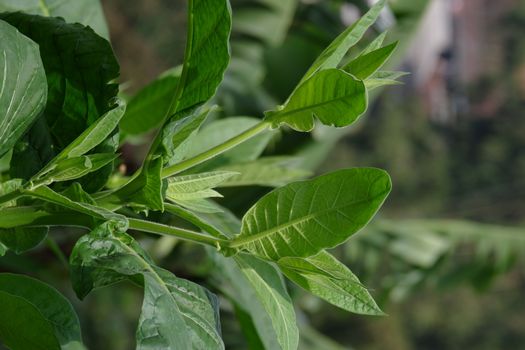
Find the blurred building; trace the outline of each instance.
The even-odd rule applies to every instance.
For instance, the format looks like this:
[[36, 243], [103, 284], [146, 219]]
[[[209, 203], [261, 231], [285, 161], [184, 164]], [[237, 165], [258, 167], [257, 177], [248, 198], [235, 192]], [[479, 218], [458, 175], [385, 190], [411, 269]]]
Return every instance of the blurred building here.
[[518, 4], [520, 0], [431, 0], [408, 55], [408, 62], [414, 74], [414, 82], [423, 99], [425, 107], [431, 119], [443, 123], [453, 123], [460, 116], [468, 113], [480, 118], [493, 116], [503, 102], [503, 94], [501, 89], [494, 88], [486, 92], [481, 99], [473, 100], [467, 90], [484, 80], [493, 78], [501, 75], [505, 65], [506, 48], [504, 37], [504, 31], [496, 30], [509, 14]]

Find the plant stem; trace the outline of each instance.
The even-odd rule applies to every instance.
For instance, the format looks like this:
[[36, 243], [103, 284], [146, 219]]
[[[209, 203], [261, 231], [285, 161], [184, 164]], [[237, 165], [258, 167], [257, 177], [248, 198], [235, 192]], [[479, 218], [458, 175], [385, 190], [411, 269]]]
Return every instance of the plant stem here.
[[192, 167], [200, 164], [216, 156], [225, 152], [264, 131], [270, 128], [270, 123], [266, 121], [262, 121], [253, 127], [234, 137], [221, 144], [214, 147], [193, 157], [163, 169], [161, 174], [162, 178], [166, 178], [184, 171]]
[[156, 234], [172, 236], [185, 240], [212, 246], [219, 249], [228, 246], [228, 241], [199, 233], [194, 231], [184, 229], [165, 225], [153, 222], [138, 219], [128, 218], [129, 224], [129, 228], [134, 230]]
[[1, 196], [0, 197], [0, 204], [2, 204], [10, 201], [15, 200], [23, 195], [21, 189], [18, 189], [3, 195]]

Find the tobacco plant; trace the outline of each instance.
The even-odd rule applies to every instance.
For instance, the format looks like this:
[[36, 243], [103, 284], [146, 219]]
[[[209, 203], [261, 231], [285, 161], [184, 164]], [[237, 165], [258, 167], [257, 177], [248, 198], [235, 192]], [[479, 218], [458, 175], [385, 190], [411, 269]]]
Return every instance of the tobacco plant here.
[[[304, 181], [294, 181], [306, 173], [288, 166], [286, 157], [259, 157], [279, 127], [307, 133], [319, 124], [343, 128], [355, 122], [367, 109], [367, 91], [382, 85], [395, 84], [398, 72], [379, 71], [397, 44], [383, 46], [384, 34], [377, 37], [361, 52], [348, 54], [375, 21], [385, 3], [379, 0], [363, 17], [337, 37], [315, 61], [286, 101], [260, 118], [235, 117], [205, 122], [214, 109], [213, 98], [230, 60], [231, 11], [227, 0], [189, 0], [186, 49], [182, 66], [169, 71], [126, 102], [119, 98], [116, 80], [120, 69], [104, 33], [81, 24], [72, 24], [57, 16], [41, 1], [42, 16], [25, 12], [0, 13], [0, 156], [2, 160], [0, 191], [0, 255], [10, 251], [19, 254], [37, 246], [54, 227], [81, 227], [86, 233], [76, 242], [69, 257], [70, 279], [80, 300], [94, 290], [126, 279], [144, 288], [143, 304], [136, 334], [137, 349], [224, 349], [221, 333], [218, 297], [201, 285], [179, 277], [157, 265], [139, 241], [144, 234], [173, 237], [204, 246], [214, 262], [214, 274], [225, 286], [218, 291], [252, 321], [239, 317], [240, 327], [254, 327], [264, 348], [297, 349], [299, 336], [294, 309], [283, 277], [332, 304], [351, 312], [373, 315], [383, 314], [369, 293], [349, 269], [326, 250], [344, 242], [369, 222], [392, 189], [388, 173], [376, 168], [343, 169]], [[69, 302], [53, 288], [35, 279], [18, 274], [0, 273], [0, 341], [11, 349], [83, 349], [79, 320]], [[221, 196], [216, 188], [250, 185], [280, 186], [259, 199], [240, 219], [211, 199]], [[146, 133], [153, 140], [139, 169], [128, 177], [117, 169], [120, 144]], [[153, 220], [158, 212], [191, 223], [193, 230]]]

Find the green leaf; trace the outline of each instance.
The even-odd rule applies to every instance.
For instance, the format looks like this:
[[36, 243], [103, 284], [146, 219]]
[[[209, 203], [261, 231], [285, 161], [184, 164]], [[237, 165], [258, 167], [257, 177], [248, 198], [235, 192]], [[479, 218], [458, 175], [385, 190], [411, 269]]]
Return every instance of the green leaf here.
[[37, 178], [34, 182], [49, 184], [55, 182], [66, 181], [80, 178], [89, 173], [96, 171], [115, 160], [118, 155], [111, 153], [104, 153], [100, 154], [91, 154], [89, 155], [63, 159], [59, 161], [50, 168], [47, 173], [43, 174], [41, 178]]
[[[99, 36], [90, 28], [77, 24], [68, 24], [59, 18], [51, 18], [19, 13], [0, 14], [0, 18], [10, 23], [38, 44], [47, 79], [48, 89], [48, 97], [46, 106], [42, 116], [43, 121], [39, 124], [35, 124], [15, 149], [11, 164], [13, 168], [23, 169], [24, 173], [18, 172], [16, 176], [28, 179], [40, 170], [56, 154], [72, 142], [105, 113], [114, 107], [119, 85], [110, 82], [118, 77], [119, 67], [108, 41]], [[106, 181], [113, 167], [109, 165], [100, 170], [85, 183], [85, 188], [90, 191], [99, 189]], [[103, 153], [115, 152], [118, 146], [118, 140], [113, 140], [112, 135], [96, 148], [94, 152]], [[48, 154], [41, 154], [45, 149]]]
[[118, 101], [118, 106], [107, 112], [95, 122], [89, 126], [86, 130], [73, 141], [57, 156], [57, 160], [66, 158], [78, 157], [87, 153], [100, 144], [108, 137], [110, 136], [117, 127], [119, 122], [126, 110], [126, 105], [120, 101]]
[[304, 82], [318, 71], [325, 69], [336, 68], [344, 57], [350, 48], [356, 44], [363, 36], [367, 30], [377, 19], [385, 4], [385, 0], [380, 0], [364, 15], [356, 22], [339, 35], [318, 57], [303, 77], [302, 82]]
[[[23, 180], [19, 179], [12, 179], [5, 182], [0, 183], [0, 196], [2, 196], [22, 188]], [[12, 201], [5, 202], [0, 204], [0, 209], [3, 208], [16, 205], [16, 200], [12, 200]]]
[[333, 247], [345, 241], [353, 234], [366, 225], [380, 207], [391, 189], [391, 183], [388, 174], [382, 170], [373, 168], [352, 168], [338, 171], [320, 176], [312, 180], [293, 183], [273, 191], [261, 198], [243, 217], [241, 232], [232, 242], [231, 248], [242, 249], [266, 259], [275, 260], [288, 256], [297, 257], [306, 257], [314, 255], [326, 248]]
[[17, 254], [23, 253], [37, 246], [46, 238], [48, 231], [48, 227], [36, 227], [32, 228], [26, 227], [16, 227], [9, 229], [0, 229], [0, 256], [4, 255], [9, 250], [10, 250]]
[[143, 205], [150, 209], [163, 211], [164, 209], [163, 202], [165, 189], [162, 182], [161, 173], [163, 161], [161, 156], [152, 161], [149, 167], [140, 173], [140, 174], [137, 178], [133, 180], [138, 191], [131, 196], [131, 201], [136, 204]]
[[225, 238], [228, 237], [212, 224], [208, 222], [197, 213], [191, 210], [185, 208], [181, 206], [175, 204], [165, 203], [165, 210], [169, 213], [177, 216], [191, 223], [199, 228], [205, 232], [215, 237]]
[[282, 272], [291, 280], [308, 291], [332, 304], [348, 311], [360, 314], [373, 315], [381, 315], [383, 314], [366, 288], [362, 285], [357, 277], [343, 264], [334, 257], [325, 251], [321, 251], [320, 253], [314, 256], [306, 258], [285, 257], [279, 260], [278, 264]]
[[214, 94], [222, 79], [230, 58], [228, 43], [231, 29], [231, 10], [228, 0], [191, 0], [188, 4], [188, 19], [189, 17], [187, 40], [182, 74], [176, 94], [177, 99], [171, 109], [172, 114], [197, 106], [209, 100]]
[[[199, 154], [225, 142], [243, 132], [260, 123], [260, 119], [249, 117], [231, 117], [215, 121], [204, 127], [197, 135], [193, 144], [187, 155], [188, 158]], [[208, 169], [228, 164], [250, 161], [257, 159], [264, 150], [275, 133], [275, 132], [268, 131], [260, 134], [241, 144], [205, 163], [205, 165], [201, 168]]]
[[43, 317], [39, 310], [31, 303], [21, 297], [0, 291], [0, 306], [2, 310], [0, 314], [0, 340], [10, 348], [15, 349], [54, 350], [59, 350], [60, 346], [51, 323]]
[[7, 153], [27, 130], [45, 107], [47, 96], [47, 86], [44, 69], [37, 44], [22, 34], [15, 28], [7, 23], [0, 20], [0, 139], [0, 157]]
[[125, 216], [111, 212], [111, 211], [86, 203], [78, 202], [72, 200], [65, 196], [54, 191], [46, 186], [40, 186], [38, 188], [26, 191], [27, 194], [57, 205], [63, 207], [70, 209], [74, 211], [88, 215], [96, 219], [110, 221], [121, 230], [126, 230], [128, 226], [128, 222]]
[[382, 45], [387, 34], [387, 31], [384, 31], [368, 44], [366, 48], [360, 53], [360, 55], [364, 55], [372, 51], [379, 49]]
[[[137, 349], [175, 349], [179, 348], [186, 349], [192, 348], [205, 349], [223, 349], [224, 345], [221, 339], [218, 315], [218, 302], [215, 296], [199, 285], [176, 277], [168, 271], [155, 266], [144, 250], [127, 234], [113, 231], [107, 224], [103, 224], [89, 234], [81, 238], [75, 246], [70, 258], [73, 286], [79, 297], [83, 298], [94, 288], [102, 287], [126, 279], [144, 283], [144, 302], [137, 332]], [[141, 280], [136, 277], [141, 276]]]
[[315, 74], [296, 89], [285, 105], [276, 111], [266, 112], [266, 119], [276, 127], [284, 123], [298, 131], [311, 131], [314, 126], [314, 117], [318, 118], [323, 124], [343, 127], [351, 124], [362, 114], [367, 110], [367, 96], [365, 87], [362, 81], [356, 79], [349, 74], [337, 69], [326, 69]]
[[93, 0], [77, 0], [73, 1], [53, 0], [0, 0], [0, 12], [15, 12], [20, 11], [31, 14], [64, 18], [68, 23], [81, 23], [94, 29], [98, 34], [109, 40], [109, 34], [102, 9], [99, 1]]
[[297, 349], [298, 343], [298, 332], [293, 305], [287, 291], [282, 278], [277, 269], [268, 263], [247, 255], [236, 255], [232, 260], [217, 254], [213, 254], [219, 275], [223, 276], [224, 281], [221, 287], [226, 294], [245, 311], [250, 315], [256, 330], [266, 349]]
[[221, 195], [212, 189], [233, 176], [238, 174], [234, 172], [222, 171], [213, 171], [215, 172], [210, 172], [195, 174], [173, 177], [168, 180], [168, 186], [166, 194], [167, 198], [171, 200], [188, 200], [213, 197], [222, 197]]
[[262, 186], [278, 187], [307, 177], [311, 175], [311, 171], [295, 168], [293, 167], [293, 163], [296, 159], [292, 157], [280, 156], [275, 157], [265, 157], [251, 162], [241, 163], [226, 166], [216, 169], [218, 170], [235, 172], [240, 174], [231, 177], [218, 185], [218, 187], [249, 186], [255, 185]]
[[405, 72], [394, 71], [378, 71], [364, 81], [367, 90], [369, 91], [373, 89], [381, 86], [390, 85], [398, 85], [403, 83], [395, 79], [397, 79], [410, 73]]
[[164, 119], [170, 107], [171, 97], [176, 89], [180, 79], [180, 69], [174, 69], [163, 75], [149, 84], [141, 90], [129, 100], [127, 110], [119, 124], [121, 128], [126, 134], [137, 135], [145, 133], [154, 128], [160, 126]]
[[353, 75], [359, 79], [363, 80], [369, 77], [381, 67], [391, 55], [397, 46], [398, 42], [394, 42], [394, 43], [359, 56], [344, 66], [343, 70]]
[[81, 341], [81, 336], [79, 320], [69, 301], [53, 288], [35, 279], [25, 276], [6, 273], [1, 273], [0, 278], [0, 306], [2, 310], [0, 314], [0, 339], [8, 346], [13, 349], [54, 349], [65, 348]]
[[199, 129], [206, 119], [210, 111], [209, 108], [203, 112], [195, 111], [188, 116], [181, 119], [172, 120], [163, 127], [162, 134], [162, 154], [166, 165], [169, 166], [181, 161], [186, 156]]
[[196, 198], [194, 199], [170, 199], [175, 203], [191, 211], [198, 213], [218, 213], [223, 210], [214, 202], [208, 199], [204, 198]]

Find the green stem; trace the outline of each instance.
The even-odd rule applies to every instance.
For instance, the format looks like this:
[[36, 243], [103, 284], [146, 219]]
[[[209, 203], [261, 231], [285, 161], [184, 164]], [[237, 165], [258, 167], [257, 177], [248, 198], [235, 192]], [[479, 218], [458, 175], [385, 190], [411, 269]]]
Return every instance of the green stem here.
[[0, 205], [4, 203], [9, 202], [15, 200], [23, 195], [22, 190], [20, 189], [18, 189], [3, 195], [1, 196], [0, 197]]
[[240, 144], [262, 132], [270, 128], [270, 123], [266, 121], [262, 121], [253, 127], [217, 146], [186, 160], [163, 169], [161, 174], [162, 178], [170, 177], [202, 163], [214, 157], [223, 153]]
[[196, 232], [180, 228], [165, 225], [153, 222], [138, 219], [128, 218], [129, 222], [129, 228], [139, 231], [162, 235], [174, 236], [181, 239], [203, 244], [211, 246], [219, 249], [228, 246], [229, 241], [206, 235]]

